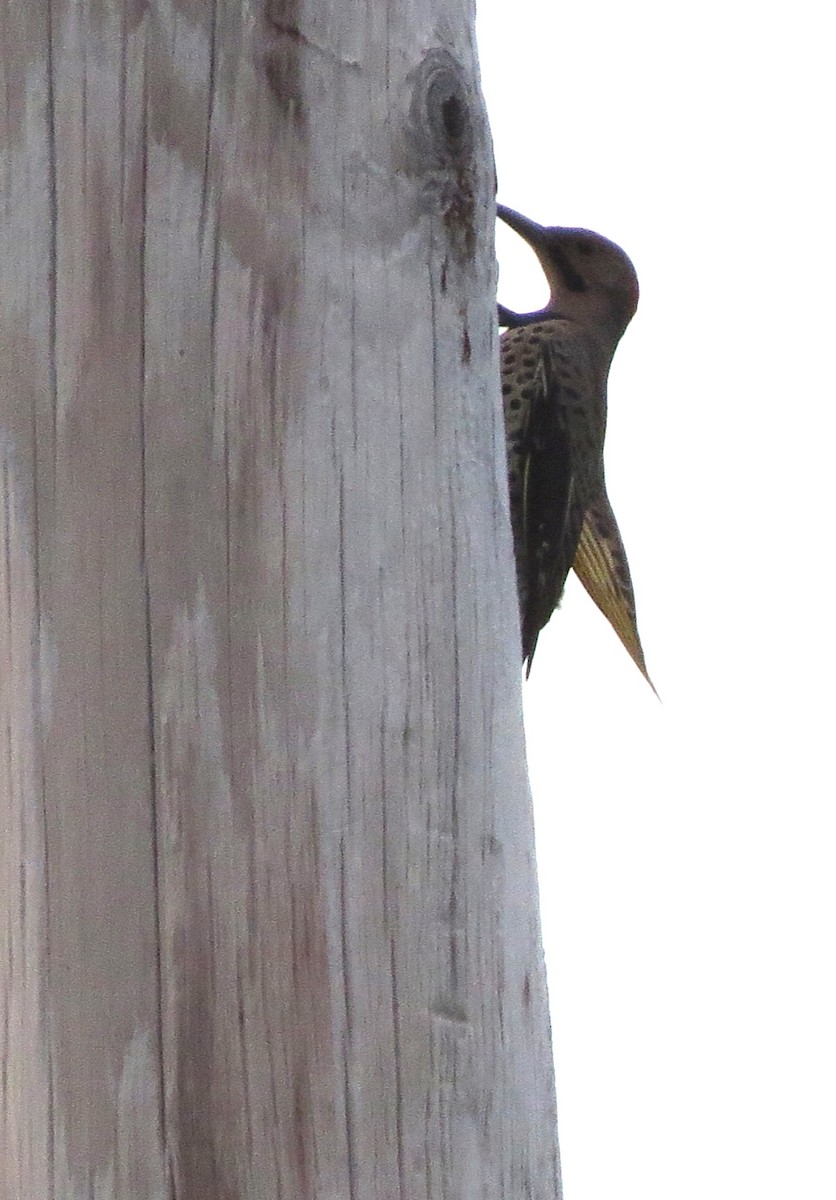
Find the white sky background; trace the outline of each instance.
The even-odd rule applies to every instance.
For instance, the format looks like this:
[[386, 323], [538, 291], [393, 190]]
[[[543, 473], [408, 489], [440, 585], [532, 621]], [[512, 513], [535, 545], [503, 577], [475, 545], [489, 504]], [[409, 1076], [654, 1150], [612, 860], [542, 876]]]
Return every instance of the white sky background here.
[[[645, 651], [660, 705], [573, 576], [560, 612], [541, 638], [525, 700], [556, 1055], [560, 1133], [567, 1200], [836, 1199], [836, 818], [834, 814], [834, 507], [836, 219], [836, 104], [829, 9], [819, 1], [783, 6], [711, 0], [698, 6], [609, 0], [480, 0], [478, 27], [483, 84], [493, 132], [501, 201], [544, 223], [586, 226], [619, 241], [637, 266], [643, 297], [611, 371], [607, 469], [609, 490], [630, 557]], [[518, 238], [499, 227], [500, 299], [511, 308], [528, 312], [546, 300], [541, 275]]]

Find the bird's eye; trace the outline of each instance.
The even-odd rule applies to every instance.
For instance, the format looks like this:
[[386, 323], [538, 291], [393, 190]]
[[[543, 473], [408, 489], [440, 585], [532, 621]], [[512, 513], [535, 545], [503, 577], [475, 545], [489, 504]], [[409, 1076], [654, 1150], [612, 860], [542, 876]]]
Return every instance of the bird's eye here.
[[578, 241], [575, 247], [580, 254], [587, 257], [593, 254], [594, 251], [592, 246], [588, 242], [582, 241]]

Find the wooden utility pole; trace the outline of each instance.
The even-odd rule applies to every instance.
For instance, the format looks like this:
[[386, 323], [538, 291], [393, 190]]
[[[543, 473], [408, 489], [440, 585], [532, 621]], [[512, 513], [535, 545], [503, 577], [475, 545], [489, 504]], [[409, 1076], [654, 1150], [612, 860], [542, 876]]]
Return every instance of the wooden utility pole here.
[[491, 152], [474, 57], [471, 0], [406, 2], [57, 0], [4, 6], [0, 33], [0, 767], [0, 1200], [553, 1200], [559, 1193], [552, 1073], [520, 706], [520, 669], [496, 363]]

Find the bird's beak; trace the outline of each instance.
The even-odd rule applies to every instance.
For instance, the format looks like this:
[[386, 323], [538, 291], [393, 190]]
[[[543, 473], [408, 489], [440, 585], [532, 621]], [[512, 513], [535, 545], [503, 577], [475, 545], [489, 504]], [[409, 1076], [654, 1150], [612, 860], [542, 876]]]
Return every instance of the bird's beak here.
[[516, 232], [536, 251], [543, 245], [545, 231], [544, 227], [529, 219], [514, 210], [498, 204], [496, 208], [497, 217], [505, 223]]

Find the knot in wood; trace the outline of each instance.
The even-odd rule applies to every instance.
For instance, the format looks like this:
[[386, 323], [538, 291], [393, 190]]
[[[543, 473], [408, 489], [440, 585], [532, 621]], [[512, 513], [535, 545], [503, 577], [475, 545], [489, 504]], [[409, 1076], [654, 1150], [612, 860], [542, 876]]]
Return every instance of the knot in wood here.
[[470, 161], [473, 151], [474, 135], [468, 82], [463, 67], [446, 49], [429, 50], [411, 76], [412, 96], [410, 108], [410, 121], [414, 153], [422, 165], [439, 168], [462, 166]]
[[427, 53], [408, 78], [412, 93], [408, 120], [409, 164], [411, 172], [424, 176], [423, 195], [436, 211], [440, 210], [456, 257], [470, 259], [474, 248], [475, 182], [477, 175], [474, 162], [476, 141], [475, 92], [461, 64], [446, 49], [433, 49]]

